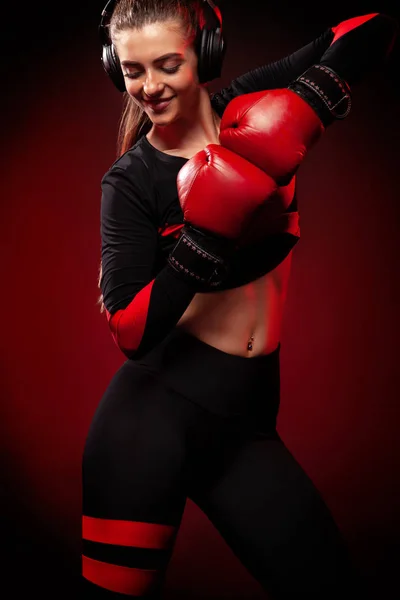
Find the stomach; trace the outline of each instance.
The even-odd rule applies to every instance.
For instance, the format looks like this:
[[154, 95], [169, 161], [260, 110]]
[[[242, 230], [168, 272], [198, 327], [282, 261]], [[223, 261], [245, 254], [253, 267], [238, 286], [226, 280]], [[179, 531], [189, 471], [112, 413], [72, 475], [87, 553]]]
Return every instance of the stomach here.
[[176, 325], [206, 343], [226, 353], [250, 358], [259, 355], [268, 354], [275, 350], [280, 342], [283, 313], [286, 298], [292, 258], [292, 251], [283, 262], [272, 271], [252, 282], [240, 287], [220, 292], [206, 293], [197, 293]]

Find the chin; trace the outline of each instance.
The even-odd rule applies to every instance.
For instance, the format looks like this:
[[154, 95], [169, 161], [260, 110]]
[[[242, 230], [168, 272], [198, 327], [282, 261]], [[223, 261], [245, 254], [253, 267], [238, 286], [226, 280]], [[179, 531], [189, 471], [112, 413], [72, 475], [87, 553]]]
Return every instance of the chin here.
[[179, 115], [173, 114], [175, 115], [161, 115], [155, 118], [153, 117], [152, 121], [155, 125], [160, 127], [164, 127], [168, 126], [172, 124], [177, 120], [178, 116]]
[[169, 119], [164, 118], [162, 119], [152, 119], [153, 126], [154, 125], [158, 127], [166, 127], [171, 124], [172, 121]]

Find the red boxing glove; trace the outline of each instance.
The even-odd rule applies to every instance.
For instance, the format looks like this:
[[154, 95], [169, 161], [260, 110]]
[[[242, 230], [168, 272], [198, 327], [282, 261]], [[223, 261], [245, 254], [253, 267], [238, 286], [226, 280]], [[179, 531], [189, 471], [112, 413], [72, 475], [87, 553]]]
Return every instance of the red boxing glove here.
[[177, 184], [180, 203], [184, 214], [185, 222], [208, 233], [234, 240], [238, 238], [246, 227], [248, 221], [256, 209], [264, 203], [267, 197], [277, 189], [277, 183], [263, 171], [237, 154], [220, 145], [210, 144], [202, 151], [193, 156], [180, 170], [177, 177]]
[[324, 131], [324, 127], [320, 119], [313, 109], [293, 91], [285, 89], [278, 89], [251, 93], [234, 98], [228, 105], [222, 117], [220, 128], [220, 139], [223, 146], [240, 155], [264, 171], [280, 185], [287, 185], [306, 155], [307, 151], [315, 144]]
[[191, 158], [180, 170], [177, 177], [177, 185], [180, 203], [184, 214], [184, 225], [177, 243], [170, 254], [168, 261], [178, 275], [192, 285], [196, 291], [208, 291], [217, 290], [223, 282], [229, 271], [230, 260], [238, 245], [238, 239], [246, 227], [254, 213], [277, 188], [276, 182], [264, 172], [248, 161], [220, 145], [211, 144]]

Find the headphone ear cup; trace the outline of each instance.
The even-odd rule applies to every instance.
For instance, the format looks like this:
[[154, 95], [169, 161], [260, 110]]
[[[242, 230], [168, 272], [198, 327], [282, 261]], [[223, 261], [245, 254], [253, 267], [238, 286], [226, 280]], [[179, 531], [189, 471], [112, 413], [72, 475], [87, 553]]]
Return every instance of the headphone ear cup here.
[[121, 93], [126, 91], [125, 81], [120, 64], [119, 59], [112, 44], [103, 46], [102, 59], [103, 66], [106, 72], [111, 79], [114, 84]]
[[213, 30], [203, 29], [200, 39], [198, 58], [198, 74], [200, 83], [206, 83], [221, 76], [223, 61], [226, 49], [225, 42], [219, 30]]
[[207, 41], [204, 29], [199, 35], [199, 39], [197, 45], [198, 66], [197, 66], [199, 82], [202, 83], [207, 83], [207, 67], [206, 62], [207, 58], [206, 45]]

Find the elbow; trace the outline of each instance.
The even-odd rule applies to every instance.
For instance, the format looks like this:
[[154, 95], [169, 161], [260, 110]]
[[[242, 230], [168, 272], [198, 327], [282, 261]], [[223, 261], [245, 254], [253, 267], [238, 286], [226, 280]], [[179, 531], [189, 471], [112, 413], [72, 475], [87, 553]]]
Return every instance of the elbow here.
[[381, 26], [382, 43], [384, 56], [386, 60], [391, 54], [398, 35], [399, 29], [399, 21], [394, 17], [386, 13], [378, 13], [377, 16]]
[[129, 351], [123, 347], [120, 340], [119, 331], [119, 322], [123, 312], [122, 310], [118, 310], [112, 314], [106, 309], [105, 311], [107, 320], [113, 341], [121, 352], [126, 356]]
[[138, 325], [137, 319], [133, 319], [128, 309], [119, 309], [113, 314], [106, 310], [106, 315], [109, 327], [113, 340], [119, 349], [127, 358], [132, 359], [140, 357], [138, 350], [143, 335], [143, 331]]

